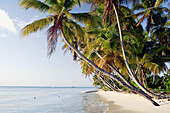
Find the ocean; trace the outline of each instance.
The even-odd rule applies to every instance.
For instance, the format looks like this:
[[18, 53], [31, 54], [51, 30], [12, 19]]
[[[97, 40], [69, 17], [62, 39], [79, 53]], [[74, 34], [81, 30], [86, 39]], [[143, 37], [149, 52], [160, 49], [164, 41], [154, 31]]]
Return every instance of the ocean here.
[[98, 95], [94, 93], [85, 93], [85, 91], [89, 91], [97, 88], [81, 87], [0, 87], [0, 113], [106, 113], [108, 110], [108, 104], [102, 101]]

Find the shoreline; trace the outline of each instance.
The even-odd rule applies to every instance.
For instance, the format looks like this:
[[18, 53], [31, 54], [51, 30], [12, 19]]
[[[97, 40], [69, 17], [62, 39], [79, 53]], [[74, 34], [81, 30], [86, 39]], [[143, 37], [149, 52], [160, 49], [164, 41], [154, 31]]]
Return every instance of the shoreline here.
[[[109, 104], [109, 109], [108, 113], [115, 113], [113, 112], [120, 113], [170, 113], [170, 101], [166, 100], [168, 99], [164, 99], [154, 100], [160, 104], [160, 106], [155, 106], [146, 99], [143, 97], [136, 94], [118, 93], [120, 92], [107, 91], [99, 90], [96, 92], [95, 93], [99, 95], [103, 100], [104, 101]], [[118, 106], [118, 108], [115, 107]]]

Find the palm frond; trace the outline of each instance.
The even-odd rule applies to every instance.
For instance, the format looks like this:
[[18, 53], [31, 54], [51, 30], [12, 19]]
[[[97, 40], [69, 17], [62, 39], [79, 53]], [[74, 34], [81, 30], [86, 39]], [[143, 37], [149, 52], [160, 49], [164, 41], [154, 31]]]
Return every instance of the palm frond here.
[[169, 26], [170, 28], [170, 21], [167, 21], [165, 24], [165, 26]]
[[78, 41], [80, 41], [81, 40], [82, 42], [85, 37], [85, 32], [84, 28], [72, 20], [68, 20], [70, 21], [67, 21], [69, 25], [70, 24], [72, 26], [75, 33], [75, 36], [78, 37]]
[[79, 6], [80, 8], [81, 6], [80, 0], [74, 0]]
[[78, 0], [63, 0], [65, 1], [63, 6], [67, 9], [69, 9], [67, 10], [71, 9], [78, 4], [80, 8], [81, 4], [80, 6], [80, 1]]
[[33, 8], [39, 11], [44, 13], [49, 12], [56, 12], [58, 11], [54, 9], [56, 8], [49, 6], [49, 5], [42, 2], [38, 0], [19, 0], [19, 3], [20, 7], [21, 7], [26, 10], [30, 9], [28, 8]]
[[48, 48], [48, 55], [51, 56], [51, 55], [55, 50], [58, 38], [57, 36], [59, 35], [57, 35], [60, 30], [62, 26], [62, 24], [60, 20], [56, 20], [56, 21], [53, 26], [52, 26], [47, 30], [47, 34]]
[[154, 7], [156, 7], [162, 4], [163, 2], [163, 0], [156, 0]]
[[[64, 33], [67, 39], [71, 44], [73, 40], [74, 42], [75, 36], [75, 32], [73, 30], [72, 26], [68, 25], [70, 24], [63, 23], [63, 27]], [[63, 40], [63, 42], [64, 42], [64, 41]]]
[[136, 26], [139, 26], [140, 24], [145, 18], [146, 17], [150, 14], [151, 10], [149, 9], [141, 18]]
[[160, 5], [164, 2], [167, 2], [169, 0], [156, 0], [154, 7], [158, 7]]
[[157, 54], [159, 52], [160, 52], [165, 49], [169, 49], [168, 48], [167, 46], [159, 46], [152, 48], [149, 52], [149, 53], [152, 57], [153, 56]]
[[58, 1], [56, 0], [43, 0], [45, 4], [46, 3], [47, 3], [53, 6], [54, 4], [58, 4]]
[[96, 28], [86, 28], [86, 32], [89, 33], [87, 34], [91, 36], [89, 37], [94, 37], [98, 36], [103, 33], [104, 34], [108, 32], [108, 30]]
[[87, 13], [71, 13], [71, 15], [76, 21], [84, 24], [94, 26], [92, 27], [97, 27], [101, 25], [100, 23], [99, 25], [100, 21], [102, 23], [102, 22], [101, 18], [96, 15], [94, 15]]
[[134, 19], [135, 18], [136, 18], [144, 14], [145, 14], [146, 10], [142, 11], [136, 14], [132, 15]]
[[54, 21], [54, 17], [50, 16], [49, 17], [38, 20], [35, 21], [30, 24], [29, 24], [22, 29], [21, 31], [21, 35], [22, 37], [26, 36], [31, 33], [35, 32], [39, 30], [41, 30], [46, 27], [53, 23]]

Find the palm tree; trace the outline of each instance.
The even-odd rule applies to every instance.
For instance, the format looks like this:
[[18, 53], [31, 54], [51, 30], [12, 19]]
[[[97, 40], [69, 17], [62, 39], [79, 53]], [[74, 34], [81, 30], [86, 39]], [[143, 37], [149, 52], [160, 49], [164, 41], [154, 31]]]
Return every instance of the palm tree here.
[[[170, 30], [169, 25], [170, 27], [170, 21], [168, 21], [168, 14], [162, 17], [161, 16], [160, 14], [157, 14], [157, 19], [155, 19], [155, 25], [154, 23], [153, 28], [151, 32], [151, 39], [154, 43], [155, 47], [157, 45], [161, 46], [160, 45], [165, 47], [169, 47], [170, 45], [169, 39], [170, 35]], [[161, 56], [167, 57], [170, 56], [170, 49], [168, 48], [169, 49], [165, 49], [158, 54]]]
[[[153, 46], [152, 41], [149, 41], [150, 37], [146, 35], [147, 36], [141, 36], [141, 38], [139, 39], [132, 35], [130, 35], [126, 36], [130, 39], [130, 43], [129, 41], [127, 45], [128, 47], [129, 45], [127, 53], [128, 51], [129, 55], [128, 53], [128, 59], [129, 57], [132, 59], [129, 59], [131, 66], [132, 64], [134, 65], [136, 69], [134, 69], [135, 72], [137, 76], [140, 83], [146, 87], [147, 83], [146, 79], [146, 75], [151, 73], [151, 72], [155, 74], [160, 74], [158, 73], [163, 72], [167, 70], [167, 67], [165, 63], [166, 61], [167, 63], [168, 59], [164, 60], [164, 57], [155, 55], [167, 47], [161, 46]], [[145, 34], [147, 33], [142, 33]]]
[[[22, 36], [25, 36], [33, 32], [35, 32], [42, 29], [47, 26], [53, 23], [53, 25], [49, 28], [47, 32], [48, 34], [47, 38], [49, 43], [49, 54], [51, 54], [55, 49], [56, 44], [58, 36], [59, 31], [60, 32], [63, 39], [67, 45], [79, 55], [79, 57], [80, 57], [91, 65], [97, 70], [104, 74], [109, 76], [119, 83], [120, 84], [127, 88], [132, 90], [140, 94], [141, 94], [155, 105], [157, 105], [158, 107], [159, 104], [152, 100], [150, 96], [139, 90], [134, 88], [132, 88], [122, 81], [115, 76], [107, 72], [100, 68], [88, 59], [83, 55], [68, 41], [68, 37], [66, 37], [66, 31], [63, 31], [67, 28], [66, 23], [68, 22], [72, 22], [71, 18], [69, 18], [73, 15], [76, 16], [73, 14], [69, 13], [69, 9], [70, 11], [72, 7], [76, 5], [76, 2], [72, 0], [62, 0], [58, 1], [54, 0], [44, 0], [44, 2], [43, 2], [36, 0], [21, 0], [19, 5], [25, 9], [34, 8], [40, 11], [41, 12], [48, 12], [51, 14], [51, 13], [53, 14], [49, 16], [43, 19], [38, 20], [28, 25], [22, 29]], [[76, 25], [75, 25], [71, 27], [74, 27], [76, 30]]]
[[[119, 0], [121, 1], [117, 0], [119, 1], [115, 0], [104, 0], [106, 1], [100, 0], [93, 0], [95, 1], [88, 0], [84, 0], [90, 3], [92, 3], [92, 6], [94, 6], [94, 4], [102, 4], [104, 2], [105, 5], [103, 17], [104, 22], [107, 22], [108, 21], [108, 17], [109, 17], [112, 11], [112, 9], [114, 10], [117, 22], [119, 33], [120, 38], [121, 46], [122, 51], [124, 60], [129, 73], [130, 78], [136, 83], [139, 88], [147, 94], [151, 96], [151, 97], [158, 98], [167, 98], [164, 96], [157, 95], [153, 93], [146, 89], [143, 85], [139, 83], [131, 69], [129, 65], [128, 61], [126, 57], [125, 49], [124, 48], [124, 44], [123, 40], [121, 27], [120, 25], [119, 18], [118, 14], [117, 9], [119, 9], [119, 3], [122, 2], [126, 2], [124, 1], [128, 2], [125, 0]], [[134, 3], [137, 0], [133, 0]]]

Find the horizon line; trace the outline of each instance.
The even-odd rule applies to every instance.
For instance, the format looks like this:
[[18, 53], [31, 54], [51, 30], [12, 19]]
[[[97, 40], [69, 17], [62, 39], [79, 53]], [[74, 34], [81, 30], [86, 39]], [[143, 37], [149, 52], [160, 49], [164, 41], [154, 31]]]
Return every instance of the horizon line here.
[[14, 87], [18, 87], [19, 89], [19, 87], [22, 88], [95, 88], [95, 86], [12, 86], [8, 85], [10, 86], [0, 86], [1, 87], [12, 87], [10, 88]]

